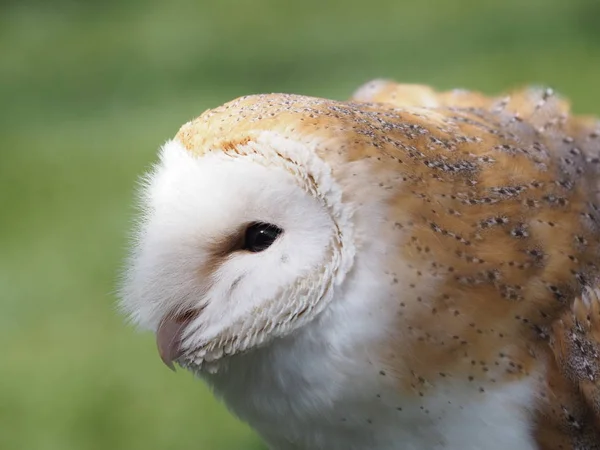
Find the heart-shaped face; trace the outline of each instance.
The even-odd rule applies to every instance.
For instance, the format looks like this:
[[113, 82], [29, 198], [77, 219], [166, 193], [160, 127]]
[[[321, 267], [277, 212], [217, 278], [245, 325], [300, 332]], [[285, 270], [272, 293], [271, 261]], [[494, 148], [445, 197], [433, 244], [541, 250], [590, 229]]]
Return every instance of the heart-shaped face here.
[[[205, 360], [211, 362], [265, 344], [274, 338], [284, 336], [316, 317], [332, 298], [334, 279], [341, 279], [351, 265], [352, 255], [351, 229], [338, 226], [338, 220], [350, 216], [339, 200], [339, 191], [331, 180], [327, 166], [315, 155], [306, 154], [305, 145], [284, 140], [281, 136], [264, 133], [253, 140], [247, 139], [215, 149], [209, 142], [203, 152], [185, 148], [179, 139], [168, 142], [162, 149], [160, 161], [147, 179], [142, 196], [143, 215], [138, 227], [138, 232], [124, 289], [123, 304], [137, 323], [156, 331], [159, 355], [171, 369], [176, 361], [188, 368], [200, 369]], [[313, 168], [302, 167], [296, 155], [314, 159]], [[321, 187], [322, 181], [328, 184], [327, 190]]]

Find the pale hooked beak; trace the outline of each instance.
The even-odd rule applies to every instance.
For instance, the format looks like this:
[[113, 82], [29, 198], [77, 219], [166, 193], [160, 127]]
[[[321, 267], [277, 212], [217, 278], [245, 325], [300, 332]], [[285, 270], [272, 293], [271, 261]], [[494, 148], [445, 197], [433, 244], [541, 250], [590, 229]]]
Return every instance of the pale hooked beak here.
[[168, 314], [161, 320], [156, 333], [156, 341], [160, 357], [164, 364], [175, 372], [174, 362], [181, 356], [181, 344], [184, 332], [186, 328], [198, 315], [200, 311], [190, 311], [185, 313], [176, 315], [174, 314]]

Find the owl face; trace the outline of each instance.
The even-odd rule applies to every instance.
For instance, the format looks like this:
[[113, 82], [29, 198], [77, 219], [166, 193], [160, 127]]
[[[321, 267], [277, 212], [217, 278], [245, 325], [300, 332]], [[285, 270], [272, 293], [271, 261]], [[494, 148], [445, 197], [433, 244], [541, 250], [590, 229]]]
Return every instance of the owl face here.
[[144, 180], [141, 198], [142, 213], [122, 293], [122, 306], [136, 324], [156, 332], [159, 353], [164, 362], [172, 368], [174, 360], [189, 368], [200, 368], [203, 364], [214, 368], [222, 357], [249, 350], [274, 338], [291, 332], [313, 318], [331, 299], [333, 282], [339, 267], [341, 249], [340, 232], [324, 197], [315, 183], [315, 179], [293, 165], [280, 154], [270, 152], [267, 144], [246, 147], [247, 154], [212, 151], [199, 155], [186, 150], [179, 141], [173, 140], [163, 146], [158, 163]]

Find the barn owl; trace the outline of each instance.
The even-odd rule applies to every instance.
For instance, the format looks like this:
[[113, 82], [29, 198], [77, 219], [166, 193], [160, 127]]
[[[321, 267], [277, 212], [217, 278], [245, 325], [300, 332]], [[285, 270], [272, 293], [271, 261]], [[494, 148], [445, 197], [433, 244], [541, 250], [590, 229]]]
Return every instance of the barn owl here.
[[161, 147], [159, 160], [145, 177], [140, 192], [141, 212], [122, 284], [120, 304], [134, 323], [155, 333], [160, 357], [170, 368], [177, 364], [201, 378], [237, 417], [254, 427], [271, 449], [282, 450], [467, 450], [600, 449], [600, 329], [598, 176], [600, 164], [600, 121], [572, 115], [566, 101], [548, 89], [523, 89], [499, 98], [462, 90], [438, 92], [429, 87], [378, 80], [363, 85], [346, 102], [284, 94], [245, 96], [208, 111], [186, 124]]

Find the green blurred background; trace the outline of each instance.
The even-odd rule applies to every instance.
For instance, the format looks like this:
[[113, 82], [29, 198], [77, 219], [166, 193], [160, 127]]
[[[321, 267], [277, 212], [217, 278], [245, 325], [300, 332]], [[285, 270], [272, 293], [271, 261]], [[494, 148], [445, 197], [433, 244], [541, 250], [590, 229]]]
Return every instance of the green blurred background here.
[[154, 159], [158, 146], [177, 131], [181, 124], [205, 110], [244, 94], [281, 91], [344, 99], [361, 83], [376, 77], [431, 84], [440, 89], [466, 87], [493, 93], [526, 83], [547, 84], [571, 98], [578, 113], [600, 113], [600, 0], [534, 0], [338, 1], [306, 0], [299, 2], [268, 0], [224, 1], [147, 0], [90, 2], [73, 1], [5, 2], [0, 3], [0, 419], [0, 450], [262, 449], [259, 439], [212, 398], [204, 386], [184, 372], [171, 373], [158, 361], [152, 336], [132, 330], [116, 312], [114, 292], [132, 218], [132, 198], [137, 179]]

